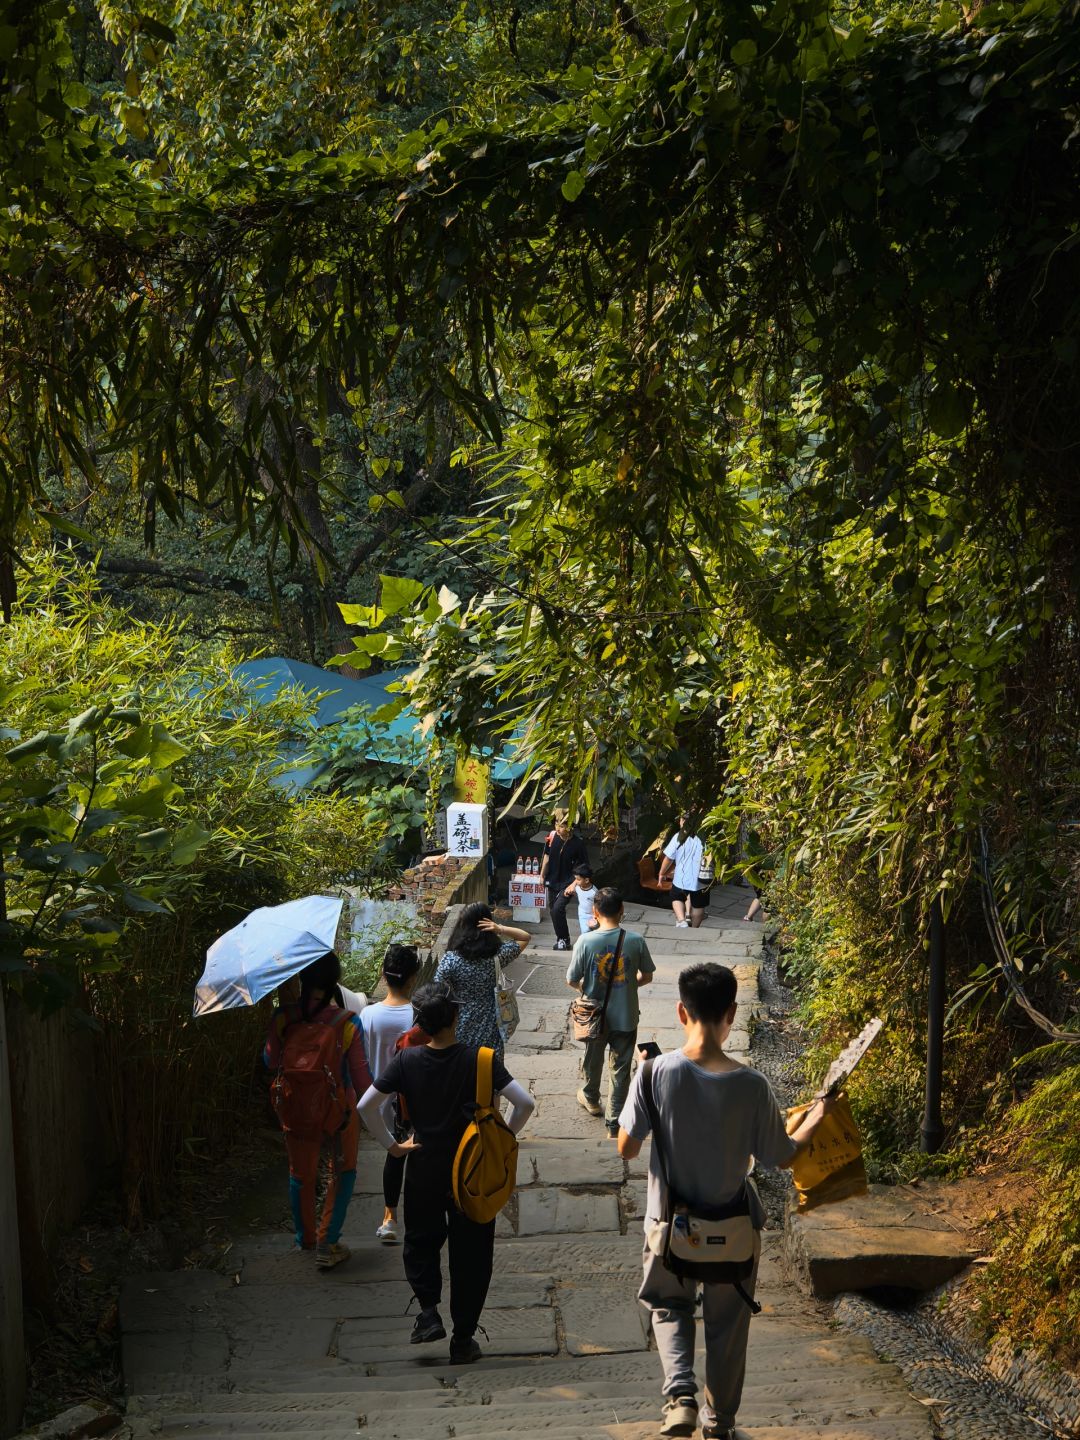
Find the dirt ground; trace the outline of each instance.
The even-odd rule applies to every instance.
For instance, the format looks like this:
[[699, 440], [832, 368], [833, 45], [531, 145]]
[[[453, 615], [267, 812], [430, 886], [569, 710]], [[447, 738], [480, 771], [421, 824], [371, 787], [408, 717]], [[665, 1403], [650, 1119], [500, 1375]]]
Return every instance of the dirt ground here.
[[954, 1180], [918, 1179], [898, 1188], [916, 1190], [945, 1221], [979, 1233], [989, 1246], [994, 1225], [1021, 1212], [1033, 1196], [1034, 1183], [1029, 1175], [1016, 1172], [1005, 1163], [999, 1162], [991, 1165], [980, 1166], [967, 1175]]

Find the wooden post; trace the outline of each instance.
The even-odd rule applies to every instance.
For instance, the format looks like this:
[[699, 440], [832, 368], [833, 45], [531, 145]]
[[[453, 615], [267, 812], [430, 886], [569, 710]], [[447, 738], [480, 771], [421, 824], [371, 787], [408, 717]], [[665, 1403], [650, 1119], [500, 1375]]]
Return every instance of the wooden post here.
[[3, 984], [0, 980], [0, 1437], [10, 1436], [20, 1428], [25, 1398], [25, 1366], [19, 1238], [17, 1211], [8, 1047]]

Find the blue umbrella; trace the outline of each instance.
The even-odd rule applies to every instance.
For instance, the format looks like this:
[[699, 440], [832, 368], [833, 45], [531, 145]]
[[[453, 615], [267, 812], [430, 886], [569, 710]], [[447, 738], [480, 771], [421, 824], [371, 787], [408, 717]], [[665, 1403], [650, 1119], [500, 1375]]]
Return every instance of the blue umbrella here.
[[193, 1011], [194, 1017], [226, 1009], [253, 1005], [334, 947], [344, 901], [341, 897], [309, 896], [276, 906], [258, 908], [208, 948], [206, 968], [197, 985]]

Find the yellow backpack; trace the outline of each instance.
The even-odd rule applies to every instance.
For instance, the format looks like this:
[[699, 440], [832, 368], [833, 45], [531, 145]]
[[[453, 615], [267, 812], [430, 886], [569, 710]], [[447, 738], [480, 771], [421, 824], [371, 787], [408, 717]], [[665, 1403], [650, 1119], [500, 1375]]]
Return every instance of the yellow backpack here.
[[474, 1115], [463, 1135], [454, 1159], [452, 1175], [452, 1194], [456, 1207], [468, 1218], [479, 1223], [491, 1222], [507, 1202], [515, 1188], [518, 1141], [495, 1106], [493, 1079], [493, 1048], [481, 1047], [477, 1056], [476, 1105]]

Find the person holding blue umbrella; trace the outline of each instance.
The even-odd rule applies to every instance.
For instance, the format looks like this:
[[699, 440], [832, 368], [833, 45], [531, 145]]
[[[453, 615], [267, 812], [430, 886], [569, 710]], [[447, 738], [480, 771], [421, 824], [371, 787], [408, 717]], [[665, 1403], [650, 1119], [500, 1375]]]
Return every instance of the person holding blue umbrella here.
[[[345, 1002], [340, 985], [341, 969], [335, 947], [344, 905], [341, 896], [310, 896], [255, 910], [208, 948], [205, 970], [195, 989], [195, 1017], [258, 1003], [294, 977], [299, 977], [299, 1003], [285, 1004], [274, 1013], [264, 1052], [265, 1063], [276, 1072], [270, 1093], [285, 1135], [290, 1167], [289, 1195], [298, 1249], [314, 1250], [317, 1268], [328, 1269], [348, 1259], [351, 1251], [339, 1240], [355, 1182], [359, 1129], [355, 1103], [371, 1084], [358, 1017]], [[325, 1179], [325, 1196], [320, 1218], [316, 1223], [316, 1193], [320, 1173]]]
[[[340, 1238], [355, 1184], [359, 1137], [358, 1098], [371, 1086], [359, 1017], [346, 1009], [340, 986], [341, 967], [337, 955], [330, 950], [300, 971], [300, 1003], [282, 1006], [273, 1016], [264, 1051], [266, 1067], [276, 1071], [271, 1096], [285, 1135], [289, 1164], [289, 1194], [298, 1250], [315, 1250], [315, 1265], [322, 1271], [346, 1261], [352, 1253]], [[321, 1174], [324, 1196], [321, 1215], [316, 1226], [316, 1192]]]

